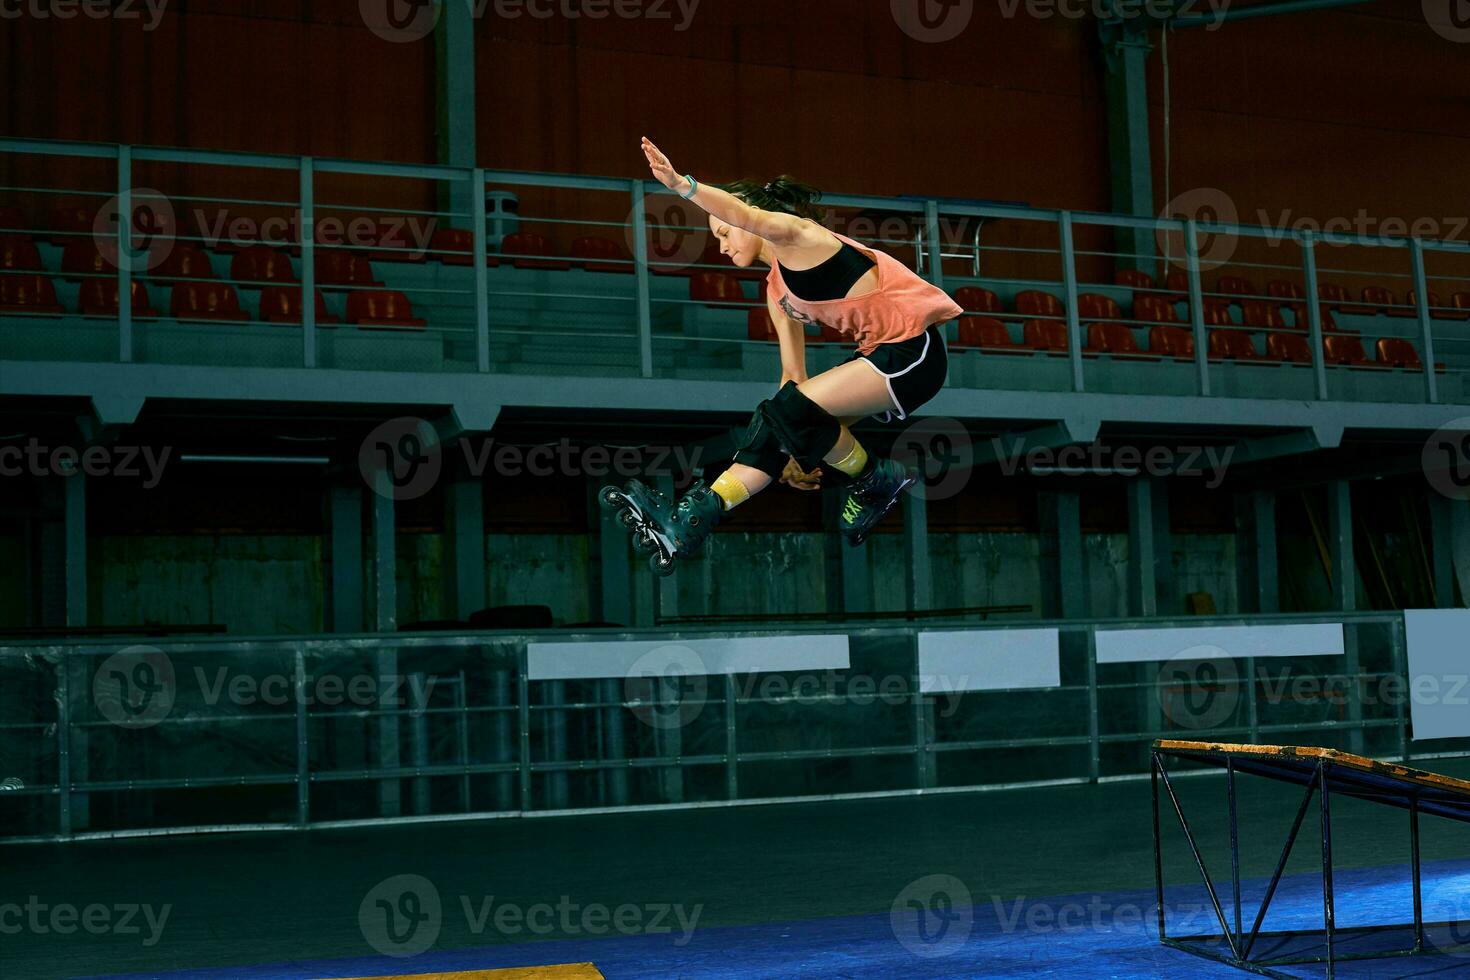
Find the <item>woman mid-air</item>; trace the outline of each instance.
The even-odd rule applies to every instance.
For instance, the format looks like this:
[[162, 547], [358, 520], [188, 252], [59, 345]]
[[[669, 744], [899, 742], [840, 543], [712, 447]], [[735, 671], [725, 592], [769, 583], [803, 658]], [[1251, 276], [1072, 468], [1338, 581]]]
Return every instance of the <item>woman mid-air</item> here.
[[[657, 573], [670, 574], [675, 560], [695, 554], [726, 513], [777, 480], [810, 489], [824, 472], [847, 486], [840, 527], [850, 544], [860, 544], [915, 477], [896, 460], [871, 457], [848, 428], [866, 415], [904, 418], [939, 392], [947, 376], [947, 354], [938, 326], [964, 312], [949, 296], [882, 251], [873, 250], [823, 227], [815, 192], [784, 177], [762, 185], [744, 181], [722, 189], [678, 173], [659, 149], [645, 137], [641, 145], [656, 180], [709, 213], [710, 228], [735, 266], [745, 268], [759, 261], [769, 265], [767, 305], [779, 342], [782, 370], [779, 392], [758, 405], [731, 464], [710, 486], [698, 481], [676, 504], [635, 479], [623, 491], [607, 487], [601, 496], [606, 506], [616, 508]], [[857, 341], [857, 353], [840, 365], [809, 378], [805, 369], [804, 335], [807, 324], [828, 326]]]

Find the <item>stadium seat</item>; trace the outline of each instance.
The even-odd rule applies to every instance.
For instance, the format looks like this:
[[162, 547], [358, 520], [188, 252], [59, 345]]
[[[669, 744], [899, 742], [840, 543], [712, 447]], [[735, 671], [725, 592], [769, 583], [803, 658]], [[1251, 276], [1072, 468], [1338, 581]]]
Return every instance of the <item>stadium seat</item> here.
[[38, 250], [27, 236], [13, 234], [0, 234], [0, 270], [23, 271], [39, 271], [43, 269], [41, 258]]
[[1229, 301], [1218, 297], [1203, 300], [1203, 322], [1208, 326], [1232, 326], [1234, 322]]
[[1366, 286], [1361, 289], [1360, 296], [1363, 306], [1349, 309], [1345, 307], [1344, 312], [1366, 313], [1371, 314], [1390, 312], [1398, 303], [1393, 292], [1384, 286]]
[[49, 278], [35, 273], [0, 273], [0, 314], [38, 314], [57, 315], [65, 312], [57, 299], [54, 287]]
[[384, 285], [376, 279], [370, 261], [365, 258], [338, 249], [316, 250], [315, 257], [315, 280], [319, 286], [376, 287]]
[[1087, 343], [1083, 353], [1097, 354], [1144, 359], [1156, 358], [1157, 355], [1141, 350], [1137, 343], [1132, 329], [1123, 323], [1113, 322], [1094, 322], [1087, 326]]
[[1165, 292], [1165, 299], [1171, 302], [1179, 302], [1187, 300], [1189, 295], [1188, 277], [1185, 272], [1178, 270], [1168, 270], [1165, 275], [1163, 281]]
[[1003, 306], [997, 295], [990, 290], [979, 287], [967, 286], [954, 290], [953, 299], [968, 313], [993, 314], [1003, 312]]
[[29, 228], [29, 224], [23, 213], [16, 206], [0, 206], [0, 236], [7, 234], [26, 234]]
[[571, 269], [571, 263], [563, 258], [559, 258], [559, 253], [551, 241], [544, 236], [531, 233], [515, 233], [504, 237], [498, 251], [503, 260], [516, 268], [564, 271]]
[[274, 282], [289, 283], [297, 281], [289, 257], [284, 253], [257, 243], [235, 253], [230, 266], [230, 278], [241, 285], [258, 288], [260, 284]]
[[379, 291], [358, 290], [349, 294], [347, 298], [346, 318], [348, 323], [366, 327], [390, 327], [421, 328], [426, 327], [428, 321], [414, 316], [411, 305], [404, 293], [389, 290]]
[[1017, 293], [1015, 300], [1015, 311], [1025, 317], [1061, 319], [1065, 314], [1062, 303], [1052, 294], [1038, 290], [1028, 290]]
[[96, 211], [86, 207], [73, 205], [51, 209], [47, 216], [46, 227], [46, 237], [52, 244], [63, 245], [80, 237], [91, 237], [94, 233]]
[[748, 303], [739, 280], [730, 274], [720, 271], [701, 271], [690, 277], [690, 298], [696, 301], [708, 304]]
[[1154, 289], [1154, 283], [1148, 273], [1134, 269], [1119, 269], [1114, 272], [1114, 284], [1138, 290], [1148, 291]]
[[1346, 289], [1340, 285], [1328, 283], [1318, 284], [1318, 296], [1326, 308], [1343, 311], [1351, 301]]
[[[1389, 316], [1408, 317], [1417, 318], [1418, 314], [1416, 293], [1410, 289], [1406, 296], [1405, 305], [1389, 308], [1387, 311]], [[1427, 292], [1427, 304], [1431, 318], [1440, 318], [1441, 314], [1438, 308], [1442, 305], [1439, 295], [1433, 290]]]
[[[446, 228], [435, 231], [430, 240], [429, 249], [433, 258], [444, 265], [473, 266], [474, 238], [470, 230]], [[498, 258], [487, 255], [487, 266], [494, 266], [500, 264]]]
[[1286, 363], [1310, 364], [1312, 360], [1311, 350], [1306, 337], [1296, 333], [1270, 333], [1267, 337], [1267, 346], [1268, 358]]
[[1358, 336], [1338, 334], [1324, 338], [1324, 346], [1327, 363], [1334, 365], [1365, 367], [1371, 366]]
[[1255, 346], [1250, 334], [1242, 330], [1228, 329], [1216, 329], [1209, 332], [1209, 357], [1214, 360], [1256, 361], [1262, 359]]
[[1244, 277], [1232, 276], [1222, 276], [1217, 279], [1216, 286], [1216, 293], [1232, 296], [1242, 297], [1255, 296], [1257, 291], [1254, 284]]
[[772, 342], [778, 342], [779, 339], [767, 309], [763, 307], [753, 307], [748, 311], [747, 322], [747, 329], [748, 339], [753, 341]]
[[[116, 317], [119, 312], [118, 296], [119, 292], [117, 279], [93, 279], [84, 280], [80, 288], [79, 308], [82, 315]], [[134, 317], [158, 317], [157, 311], [151, 307], [151, 301], [145, 286], [135, 278], [131, 283], [131, 312]]]
[[1005, 323], [992, 317], [980, 316], [965, 316], [959, 321], [958, 336], [955, 348], [975, 348], [1000, 352], [1023, 352], [1027, 349], [1025, 345], [1014, 342]]
[[[1425, 367], [1413, 343], [1403, 338], [1380, 338], [1376, 343], [1376, 363], [1382, 366], [1422, 372]], [[1436, 362], [1435, 369], [1440, 372], [1445, 371], [1445, 364]]]
[[424, 263], [427, 257], [426, 246], [415, 236], [421, 233], [419, 223], [427, 219], [417, 215], [401, 215], [375, 220], [371, 229], [359, 243], [368, 247], [362, 250], [373, 259], [379, 261], [407, 263]]
[[1295, 310], [1305, 309], [1304, 295], [1300, 286], [1294, 282], [1274, 278], [1267, 283], [1267, 296], [1280, 301], [1280, 305], [1287, 306]]
[[634, 265], [622, 244], [600, 236], [584, 236], [573, 240], [569, 255], [585, 270], [591, 272], [620, 273], [633, 273]]
[[1261, 300], [1247, 300], [1242, 304], [1243, 316], [1243, 322], [1246, 326], [1271, 330], [1283, 330], [1287, 327], [1281, 312], [1281, 308], [1277, 303]]
[[205, 281], [179, 282], [173, 289], [170, 306], [170, 314], [178, 320], [245, 321], [250, 318], [240, 307], [236, 290], [230, 284]]
[[1159, 356], [1177, 359], [1192, 360], [1195, 356], [1195, 346], [1192, 332], [1182, 327], [1165, 325], [1157, 325], [1150, 328], [1149, 335], [1149, 351]]
[[1174, 304], [1162, 296], [1155, 294], [1139, 296], [1135, 293], [1133, 319], [1146, 323], [1155, 324], [1159, 323], [1170, 324], [1178, 322], [1178, 317], [1175, 311]]
[[161, 261], [149, 261], [153, 278], [170, 279], [213, 280], [215, 276], [209, 257], [206, 253], [191, 246], [175, 242], [166, 241], [157, 243], [154, 247], [165, 252]]
[[[260, 320], [272, 324], [300, 324], [302, 320], [301, 287], [275, 285], [262, 288], [260, 298]], [[324, 295], [320, 290], [316, 290], [316, 323], [320, 326], [332, 326], [340, 320], [329, 312]]]
[[1470, 292], [1464, 291], [1459, 291], [1451, 294], [1450, 301], [1451, 312], [1441, 312], [1441, 317], [1453, 319], [1470, 319]]
[[115, 276], [117, 272], [116, 266], [104, 256], [93, 239], [72, 239], [64, 247], [62, 257], [62, 271], [64, 278], [71, 280], [99, 276]]
[[1068, 349], [1067, 327], [1065, 323], [1053, 320], [1032, 319], [1025, 322], [1023, 326], [1023, 345], [1033, 350], [1051, 353], [1066, 353]]
[[1117, 302], [1110, 297], [1093, 293], [1085, 293], [1077, 296], [1079, 317], [1088, 320], [1114, 321], [1122, 319], [1122, 312]]

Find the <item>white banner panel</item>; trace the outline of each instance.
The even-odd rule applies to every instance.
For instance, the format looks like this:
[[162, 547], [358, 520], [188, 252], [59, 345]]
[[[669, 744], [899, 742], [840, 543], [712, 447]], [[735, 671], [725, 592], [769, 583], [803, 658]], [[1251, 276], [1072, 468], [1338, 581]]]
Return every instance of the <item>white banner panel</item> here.
[[948, 631], [923, 632], [918, 635], [918, 664], [921, 692], [927, 694], [1030, 688], [1060, 687], [1059, 632], [1056, 628], [1035, 629]]
[[1404, 611], [1411, 720], [1414, 740], [1470, 736], [1470, 609], [1443, 609], [1439, 610], [1408, 610]]
[[1175, 628], [1099, 630], [1096, 634], [1098, 663], [1122, 663], [1255, 657], [1341, 656], [1345, 651], [1342, 624], [1282, 624], [1277, 625], [1223, 626]]
[[795, 635], [756, 637], [634, 641], [533, 642], [528, 644], [528, 677], [529, 681], [614, 678], [637, 676], [699, 676], [757, 672], [844, 670], [850, 666], [847, 635]]

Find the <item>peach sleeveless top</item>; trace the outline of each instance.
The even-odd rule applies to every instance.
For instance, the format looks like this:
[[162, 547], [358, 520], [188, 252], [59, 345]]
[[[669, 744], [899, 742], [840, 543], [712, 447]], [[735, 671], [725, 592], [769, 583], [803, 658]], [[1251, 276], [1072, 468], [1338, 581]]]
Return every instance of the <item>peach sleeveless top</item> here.
[[878, 273], [878, 288], [859, 296], [820, 301], [805, 301], [792, 294], [782, 279], [778, 262], [772, 265], [767, 278], [768, 294], [788, 316], [800, 323], [827, 326], [856, 341], [859, 355], [871, 353], [879, 344], [900, 342], [919, 336], [931, 325], [959, 317], [964, 311], [947, 293], [926, 281], [889, 254], [834, 233], [838, 240], [851, 245], [874, 260]]

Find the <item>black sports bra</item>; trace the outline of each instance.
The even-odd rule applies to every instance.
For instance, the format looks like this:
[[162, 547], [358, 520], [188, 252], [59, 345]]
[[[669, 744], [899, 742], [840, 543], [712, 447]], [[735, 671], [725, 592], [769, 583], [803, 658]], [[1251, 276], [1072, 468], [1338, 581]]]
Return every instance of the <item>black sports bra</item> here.
[[844, 298], [855, 284], [875, 265], [874, 261], [849, 243], [843, 242], [838, 252], [817, 266], [807, 270], [790, 270], [778, 263], [782, 279], [790, 290], [798, 299], [813, 302]]

